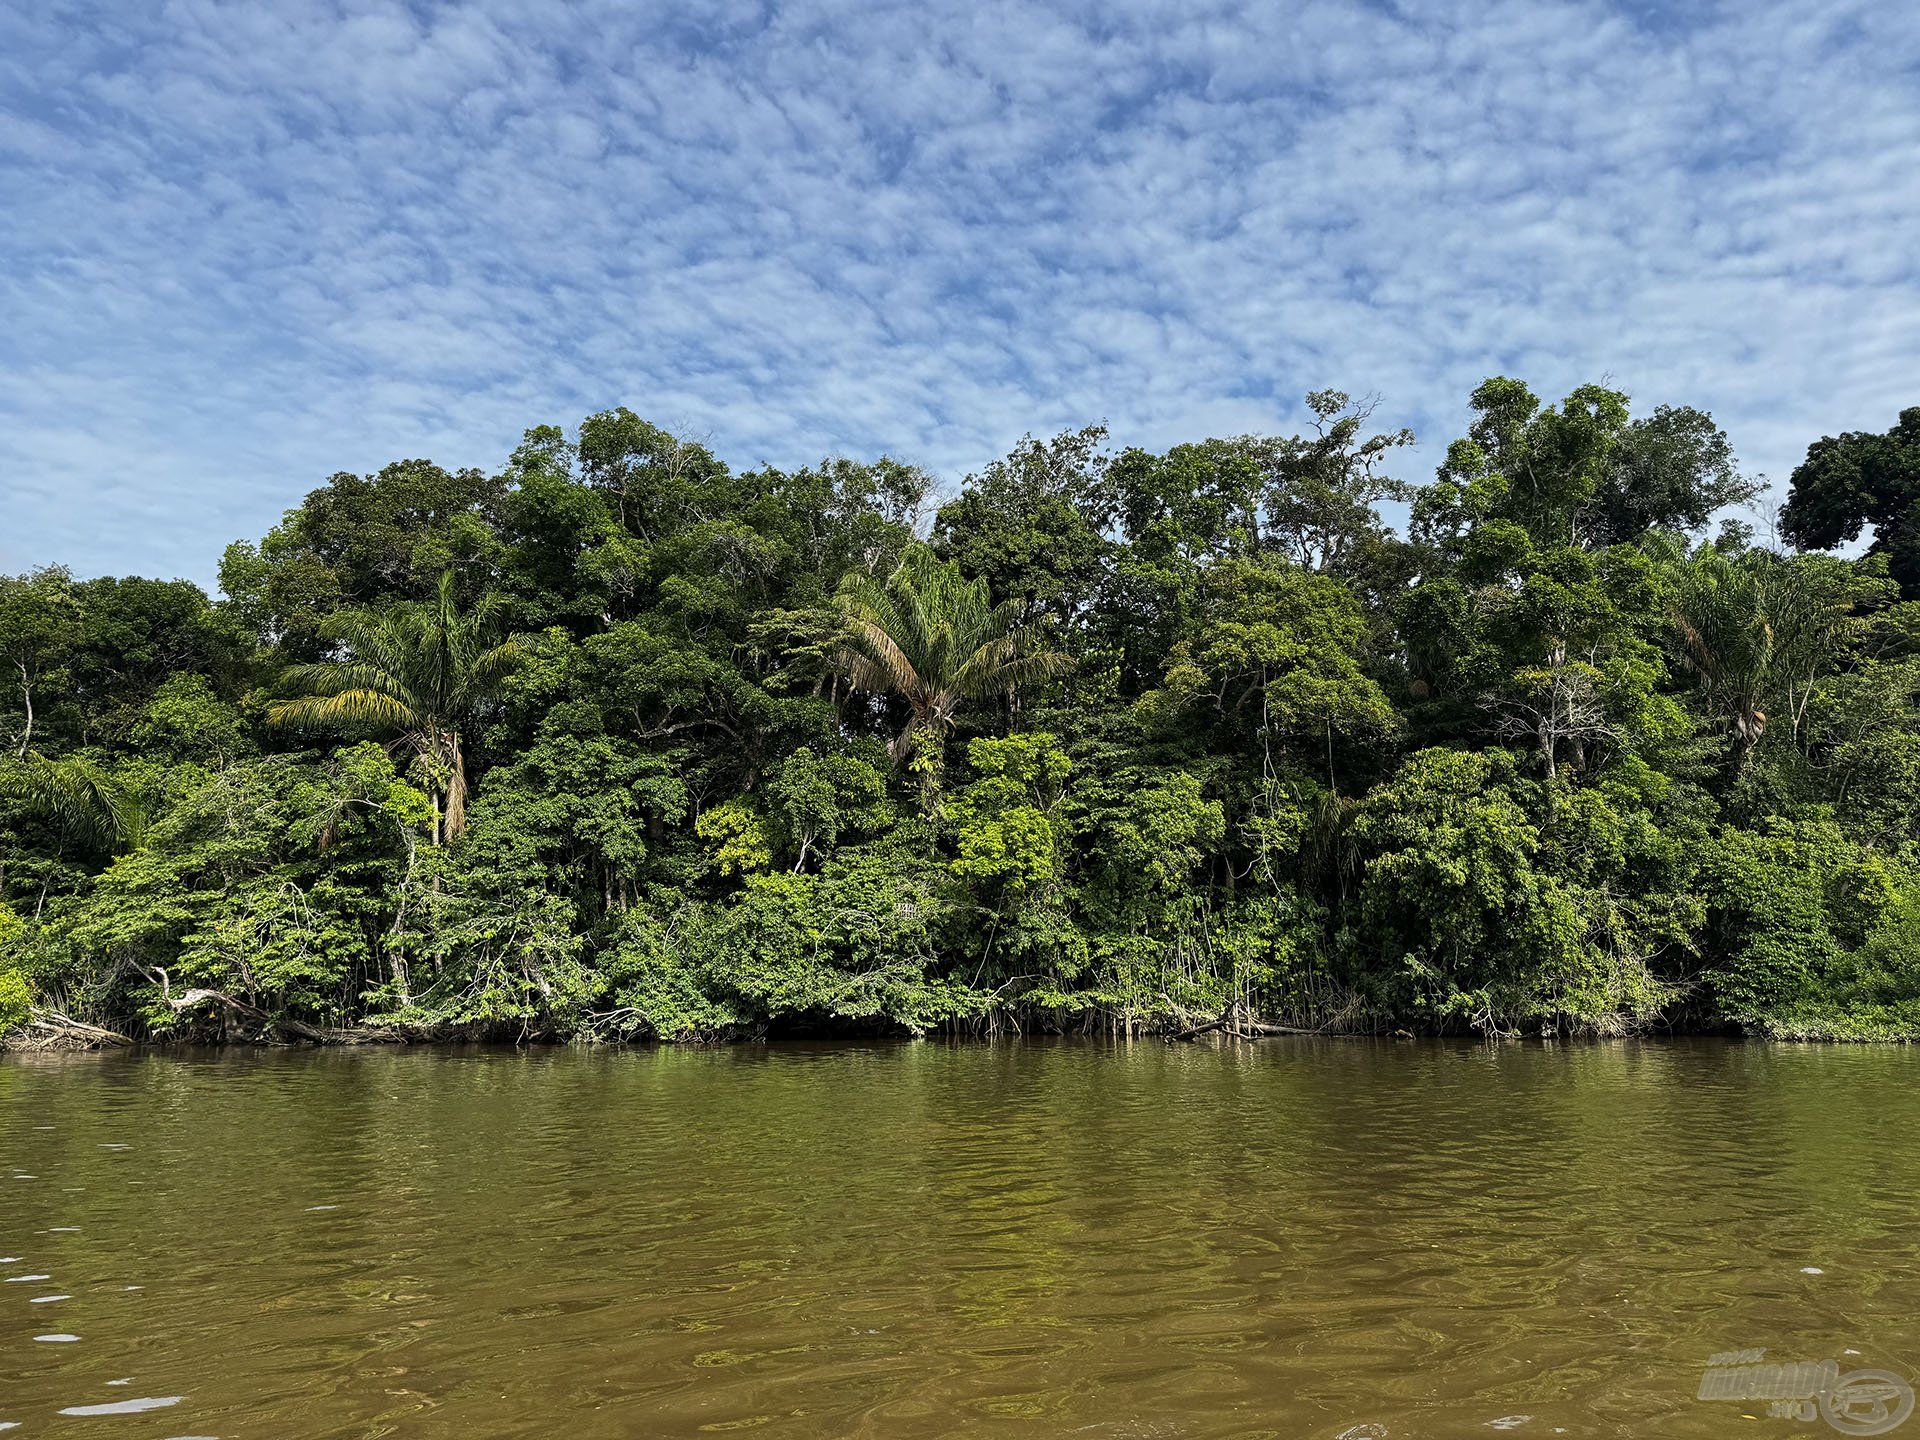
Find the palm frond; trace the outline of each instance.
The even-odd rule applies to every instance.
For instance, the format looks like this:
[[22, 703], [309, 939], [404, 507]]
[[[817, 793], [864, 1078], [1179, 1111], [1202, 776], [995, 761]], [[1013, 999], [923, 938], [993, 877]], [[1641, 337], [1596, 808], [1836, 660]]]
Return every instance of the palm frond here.
[[268, 707], [267, 717], [270, 724], [283, 728], [321, 730], [349, 728], [408, 730], [424, 727], [424, 717], [415, 709], [396, 697], [375, 689], [359, 688], [322, 695], [309, 695], [275, 703]]
[[[992, 603], [985, 580], [967, 578], [956, 562], [940, 560], [926, 545], [911, 545], [884, 584], [860, 575], [844, 581], [836, 600], [849, 635], [836, 656], [841, 670], [857, 690], [899, 696], [909, 701], [914, 712], [908, 728], [930, 726], [941, 735], [952, 725], [954, 710], [961, 701], [1010, 692], [1027, 684], [1063, 673], [1071, 664], [1067, 657], [1039, 653], [1020, 624], [1020, 607], [1012, 602]], [[895, 741], [896, 759], [903, 752], [904, 735]]]
[[516, 638], [503, 642], [474, 656], [467, 666], [466, 676], [462, 688], [465, 695], [489, 694], [526, 661], [530, 654], [528, 647]]
[[151, 821], [151, 799], [82, 756], [55, 761], [32, 752], [0, 767], [0, 793], [13, 795], [64, 833], [86, 845], [124, 852], [138, 847]]
[[[855, 621], [848, 648], [850, 652], [849, 678], [861, 689], [882, 692], [893, 691], [907, 696], [925, 687], [919, 672], [894, 637], [878, 623], [871, 621]], [[853, 668], [861, 669], [865, 678], [859, 679], [850, 674]]]

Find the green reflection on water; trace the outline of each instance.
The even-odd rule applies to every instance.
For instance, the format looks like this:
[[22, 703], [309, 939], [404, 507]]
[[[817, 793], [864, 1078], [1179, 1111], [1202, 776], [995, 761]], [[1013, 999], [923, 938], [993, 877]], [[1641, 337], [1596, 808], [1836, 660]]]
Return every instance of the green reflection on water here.
[[[1286, 1041], [1236, 1048], [1082, 1044], [806, 1046], [624, 1052], [395, 1051], [14, 1059], [0, 1064], [0, 1252], [49, 1283], [0, 1286], [0, 1418], [37, 1435], [689, 1435], [761, 1428], [785, 1435], [1335, 1436], [1363, 1425], [1390, 1436], [1794, 1434], [1801, 1428], [1692, 1398], [1708, 1355], [1734, 1349], [1920, 1374], [1920, 1229], [1914, 1221], [1918, 1056], [1909, 1050], [1798, 1048], [1697, 1041], [1553, 1047]], [[59, 1419], [60, 1408], [179, 1395], [178, 1406], [108, 1419]], [[47, 1307], [27, 1303], [49, 1287], [73, 1298]]]

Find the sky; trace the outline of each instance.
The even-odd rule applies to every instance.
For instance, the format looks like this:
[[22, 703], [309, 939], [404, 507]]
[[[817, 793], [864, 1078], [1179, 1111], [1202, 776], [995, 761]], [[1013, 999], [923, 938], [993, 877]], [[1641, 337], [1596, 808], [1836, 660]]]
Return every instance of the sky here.
[[1900, 1], [1351, 0], [1242, 6], [1195, 0], [1073, 4], [638, 3], [13, 0], [0, 7], [0, 565], [212, 579], [224, 545], [260, 534], [328, 475], [412, 457], [497, 469], [524, 430], [623, 404], [745, 467], [893, 453], [953, 484], [1021, 438], [1099, 421], [1122, 446], [1301, 428], [1303, 393], [1326, 386], [1379, 396], [1378, 420], [1420, 437], [1401, 474], [1429, 478], [1481, 377], [1514, 374], [1551, 399], [1599, 378], [1652, 405], [1698, 404], [1726, 427], [1745, 466], [1782, 482], [1816, 436], [1887, 427], [1920, 397], [1920, 7]]

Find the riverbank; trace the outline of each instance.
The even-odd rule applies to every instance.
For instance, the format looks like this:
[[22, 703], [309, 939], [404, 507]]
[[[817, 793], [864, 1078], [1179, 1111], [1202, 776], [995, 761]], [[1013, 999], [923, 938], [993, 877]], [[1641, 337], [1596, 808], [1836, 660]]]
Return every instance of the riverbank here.
[[1156, 1039], [1171, 1044], [1218, 1042], [1255, 1043], [1281, 1037], [1344, 1039], [1475, 1039], [1490, 1043], [1594, 1041], [1633, 1038], [1724, 1038], [1821, 1044], [1909, 1044], [1920, 1041], [1920, 1005], [1869, 1007], [1849, 1012], [1807, 1009], [1765, 1019], [1524, 1030], [1418, 1027], [1383, 1018], [1378, 1023], [1316, 1026], [1270, 1022], [1254, 1016], [1154, 1017], [1124, 1026], [1009, 1013], [989, 1023], [914, 1031], [896, 1024], [863, 1024], [800, 1017], [713, 1034], [673, 1035], [610, 1032], [589, 1014], [577, 1029], [474, 1025], [450, 1026], [373, 1025], [322, 1027], [252, 1011], [237, 1012], [248, 1024], [200, 1023], [138, 1035], [37, 1008], [27, 1023], [0, 1034], [0, 1052], [119, 1049], [421, 1047], [491, 1044], [615, 1048], [632, 1045], [711, 1047], [786, 1041], [852, 1041], [936, 1039], [989, 1042], [1011, 1038]]

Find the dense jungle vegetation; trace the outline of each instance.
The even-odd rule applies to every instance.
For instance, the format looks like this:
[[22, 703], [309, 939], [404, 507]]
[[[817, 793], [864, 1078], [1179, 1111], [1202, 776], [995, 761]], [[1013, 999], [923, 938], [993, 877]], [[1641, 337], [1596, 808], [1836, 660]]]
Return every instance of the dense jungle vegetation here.
[[[335, 474], [260, 541], [227, 549], [217, 601], [187, 581], [80, 579], [50, 567], [0, 581], [0, 1026], [25, 1043], [106, 1032], [144, 1038], [546, 1037], [708, 1039], [809, 1031], [1412, 1029], [1516, 1034], [1721, 1026], [1792, 1038], [1920, 1035], [1920, 407], [1887, 430], [1817, 440], [1772, 518], [1709, 416], [1685, 407], [1632, 415], [1626, 395], [1594, 385], [1547, 405], [1514, 379], [1490, 379], [1431, 482], [1405, 482], [1406, 444], [1341, 393], [1314, 394], [1308, 433], [1112, 452], [1098, 428], [1024, 443], [935, 507], [927, 475], [893, 459], [745, 472], [621, 409], [529, 433], [498, 474], [402, 460], [371, 476]], [[1872, 533], [1859, 559], [1820, 553]]]

